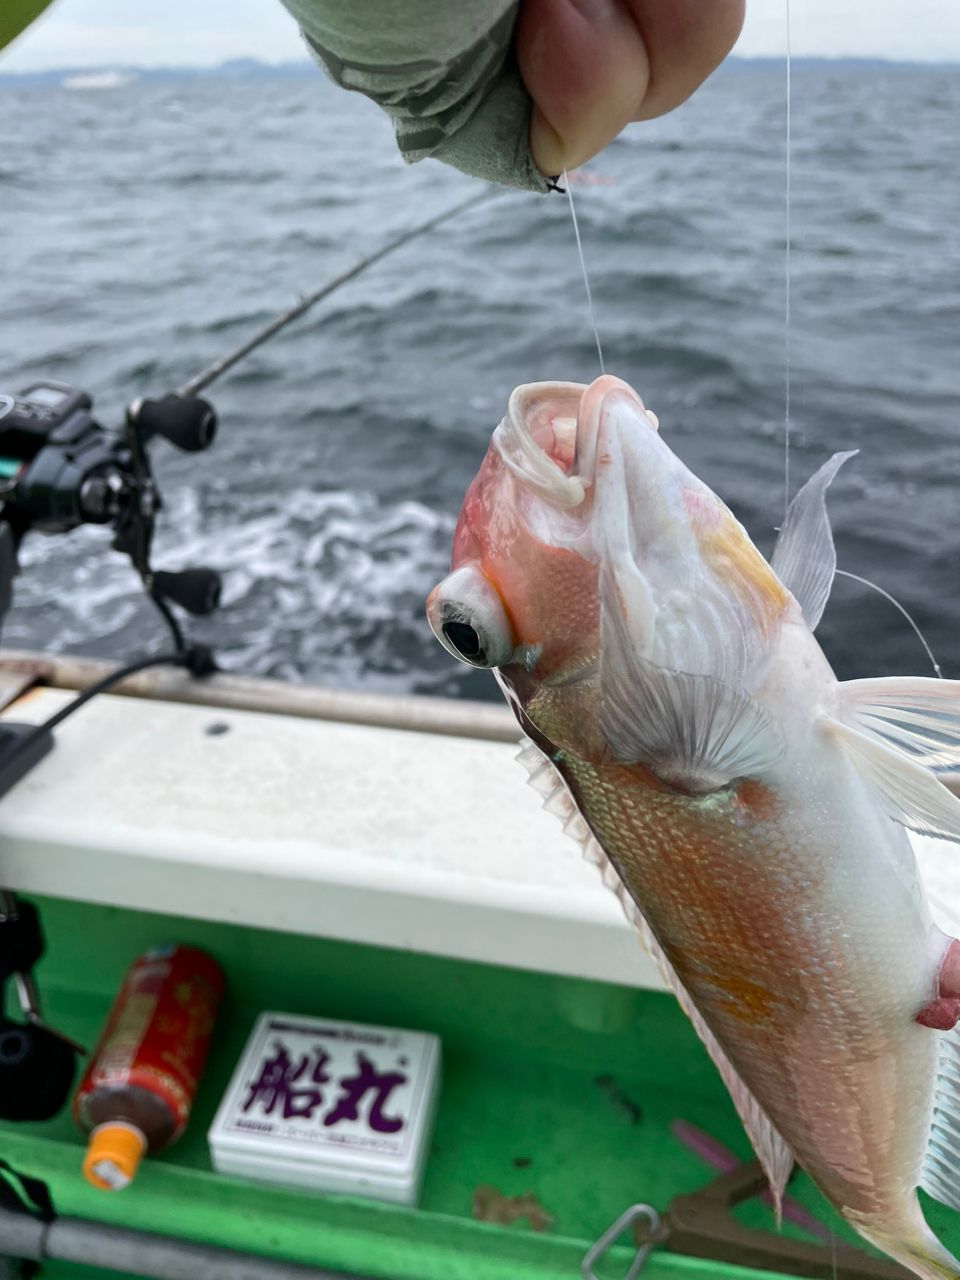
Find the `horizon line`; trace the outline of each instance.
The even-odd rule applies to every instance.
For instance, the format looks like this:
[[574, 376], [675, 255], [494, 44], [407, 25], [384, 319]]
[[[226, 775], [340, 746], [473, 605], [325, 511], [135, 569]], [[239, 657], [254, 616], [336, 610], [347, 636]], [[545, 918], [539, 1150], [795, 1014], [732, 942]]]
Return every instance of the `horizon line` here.
[[[106, 62], [98, 64], [61, 64], [32, 68], [5, 70], [0, 54], [0, 77], [9, 79], [39, 76], [90, 74], [112, 72], [203, 74], [246, 65], [270, 70], [291, 69], [321, 71], [310, 57], [267, 59], [252, 54], [238, 56], [207, 63], [152, 63]], [[859, 63], [916, 67], [941, 67], [960, 66], [960, 57], [919, 59], [867, 54], [816, 53], [812, 54], [794, 54], [791, 60], [794, 66], [809, 63]], [[716, 70], [730, 63], [783, 63], [785, 55], [776, 53], [731, 53]]]

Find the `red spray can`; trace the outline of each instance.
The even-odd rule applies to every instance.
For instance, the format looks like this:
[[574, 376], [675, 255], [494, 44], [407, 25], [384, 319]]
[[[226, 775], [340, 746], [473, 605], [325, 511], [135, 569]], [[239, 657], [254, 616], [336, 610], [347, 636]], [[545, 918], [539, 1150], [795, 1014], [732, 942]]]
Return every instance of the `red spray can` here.
[[148, 950], [131, 965], [112, 1007], [99, 1042], [73, 1100], [74, 1119], [89, 1139], [82, 1172], [89, 1182], [102, 1189], [118, 1190], [130, 1183], [145, 1153], [169, 1146], [183, 1133], [209, 1047], [216, 1013], [223, 989], [223, 975], [217, 963], [203, 951], [187, 946], [163, 946]]

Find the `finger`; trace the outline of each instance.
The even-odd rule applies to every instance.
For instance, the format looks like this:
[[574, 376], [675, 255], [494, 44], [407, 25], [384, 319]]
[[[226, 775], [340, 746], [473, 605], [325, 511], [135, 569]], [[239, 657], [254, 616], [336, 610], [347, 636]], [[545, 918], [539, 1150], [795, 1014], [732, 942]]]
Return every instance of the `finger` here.
[[581, 163], [609, 143], [629, 121], [659, 116], [683, 102], [723, 59], [735, 42], [743, 22], [744, 0], [524, 0], [518, 24], [516, 46], [520, 70], [534, 103], [530, 132], [532, 157], [542, 172], [551, 175]]
[[580, 164], [608, 144], [640, 110], [649, 79], [649, 61], [639, 29], [627, 5], [619, 0], [524, 0], [515, 39], [520, 70], [534, 104], [530, 130], [530, 148], [535, 163], [544, 174], [554, 175]]
[[635, 119], [649, 119], [664, 114], [678, 106], [689, 97], [729, 53], [739, 36], [744, 20], [744, 0], [628, 0], [648, 52], [650, 67], [647, 89]]

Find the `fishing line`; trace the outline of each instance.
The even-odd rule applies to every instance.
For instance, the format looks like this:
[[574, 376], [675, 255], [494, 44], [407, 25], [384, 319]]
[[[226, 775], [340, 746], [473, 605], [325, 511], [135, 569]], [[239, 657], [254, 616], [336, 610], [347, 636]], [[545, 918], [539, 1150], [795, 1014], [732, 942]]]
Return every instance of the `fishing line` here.
[[943, 679], [943, 674], [930, 646], [925, 638], [918, 625], [904, 606], [893, 596], [879, 585], [854, 573], [837, 568], [835, 572], [839, 575], [854, 580], [875, 590], [891, 603], [905, 618], [917, 636], [925, 651], [938, 678]]
[[785, 250], [785, 270], [784, 291], [785, 313], [784, 348], [784, 390], [785, 398], [784, 421], [784, 512], [786, 516], [790, 500], [790, 450], [791, 408], [791, 288], [792, 244], [792, 65], [790, 0], [785, 0], [786, 26], [786, 129], [785, 226], [784, 230]]
[[586, 294], [589, 317], [597, 349], [601, 374], [605, 374], [605, 367], [600, 337], [595, 315], [592, 293], [583, 250], [582, 243], [569, 174], [564, 170], [563, 175], [576, 241]]
[[[785, 308], [785, 325], [783, 329], [783, 430], [783, 512], [790, 508], [790, 400], [792, 367], [790, 335], [790, 303], [792, 232], [792, 102], [790, 20], [790, 0], [785, 0], [787, 33], [786, 80], [786, 159], [785, 228], [782, 233], [785, 244], [785, 277], [783, 281], [783, 304]], [[836, 573], [877, 591], [908, 621], [931, 663], [938, 680], [942, 680], [943, 673], [924, 635], [904, 605], [879, 584], [843, 568], [837, 568]]]

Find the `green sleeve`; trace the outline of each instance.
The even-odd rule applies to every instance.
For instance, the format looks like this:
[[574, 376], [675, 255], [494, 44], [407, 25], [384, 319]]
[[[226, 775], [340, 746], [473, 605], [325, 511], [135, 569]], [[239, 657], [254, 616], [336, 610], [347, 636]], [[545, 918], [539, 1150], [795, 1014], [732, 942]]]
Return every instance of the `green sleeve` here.
[[511, 42], [519, 0], [282, 0], [300, 26], [307, 43], [330, 77], [344, 88], [359, 91], [378, 103], [392, 118], [401, 155], [410, 163], [430, 156], [483, 179], [541, 192], [549, 185], [533, 164], [528, 145], [531, 102], [517, 69]]

